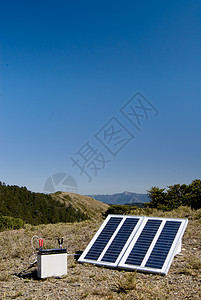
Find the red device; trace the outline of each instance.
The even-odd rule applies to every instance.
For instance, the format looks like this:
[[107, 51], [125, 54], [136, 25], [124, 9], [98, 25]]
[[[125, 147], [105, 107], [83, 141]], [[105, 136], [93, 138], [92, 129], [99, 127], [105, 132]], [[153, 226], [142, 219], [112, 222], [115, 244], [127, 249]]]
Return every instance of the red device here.
[[41, 247], [42, 249], [43, 245], [43, 239], [39, 239], [39, 247]]

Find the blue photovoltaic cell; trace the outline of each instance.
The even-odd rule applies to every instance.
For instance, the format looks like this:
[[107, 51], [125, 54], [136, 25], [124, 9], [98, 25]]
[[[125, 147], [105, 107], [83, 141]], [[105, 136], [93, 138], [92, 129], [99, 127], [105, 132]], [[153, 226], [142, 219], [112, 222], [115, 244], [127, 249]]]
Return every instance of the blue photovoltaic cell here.
[[122, 217], [111, 217], [108, 222], [103, 229], [88, 252], [84, 258], [84, 259], [97, 260], [113, 234], [116, 229], [120, 223], [122, 219]]
[[166, 221], [166, 222], [155, 245], [153, 249], [145, 266], [146, 267], [156, 268], [160, 269], [162, 268], [170, 249], [177, 233], [181, 224], [181, 222], [177, 221]]
[[121, 227], [114, 239], [109, 247], [101, 260], [102, 261], [114, 263], [118, 257], [121, 251], [125, 245], [127, 241], [139, 220], [139, 218], [127, 218]]
[[160, 220], [148, 220], [142, 231], [130, 253], [125, 263], [128, 264], [140, 266], [155, 236], [162, 221]]

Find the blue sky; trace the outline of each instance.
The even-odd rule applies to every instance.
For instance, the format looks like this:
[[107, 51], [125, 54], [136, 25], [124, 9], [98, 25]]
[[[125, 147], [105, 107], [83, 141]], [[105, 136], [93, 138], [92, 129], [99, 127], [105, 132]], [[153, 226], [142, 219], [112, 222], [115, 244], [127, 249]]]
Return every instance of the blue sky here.
[[[201, 141], [200, 137], [201, 121], [200, 115], [201, 109], [201, 1], [94, 1], [15, 1], [7, 0], [0, 3], [0, 124], [1, 128], [0, 143], [0, 180], [11, 185], [27, 186], [30, 190], [43, 192], [46, 180], [55, 174], [63, 173], [73, 177], [81, 194], [108, 194], [126, 191], [144, 193], [153, 186], [165, 187], [177, 183], [191, 183], [192, 179], [200, 178], [201, 168]], [[121, 108], [125, 106], [131, 109], [132, 103], [138, 111], [140, 126], [136, 127], [126, 116], [122, 114]], [[61, 180], [59, 185], [55, 184], [55, 190], [67, 188]], [[146, 105], [147, 110], [144, 115], [139, 103]]]

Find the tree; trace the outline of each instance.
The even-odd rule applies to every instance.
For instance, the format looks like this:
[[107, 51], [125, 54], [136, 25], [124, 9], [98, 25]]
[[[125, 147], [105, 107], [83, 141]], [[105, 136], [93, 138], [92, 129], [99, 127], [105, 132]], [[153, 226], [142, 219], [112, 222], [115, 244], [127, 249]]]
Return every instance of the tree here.
[[189, 195], [189, 200], [191, 208], [196, 209], [197, 209], [201, 208], [201, 180], [197, 179], [193, 181], [192, 182], [189, 186], [189, 191], [188, 189]]
[[167, 196], [164, 188], [160, 189], [161, 188], [154, 186], [156, 187], [152, 187], [149, 191], [148, 189], [148, 194], [151, 199], [151, 201], [150, 202], [145, 204], [147, 206], [151, 208], [154, 208], [166, 210], [167, 204]]
[[194, 209], [198, 209], [201, 208], [201, 180], [197, 179], [192, 181], [192, 183], [188, 185], [184, 184], [180, 185], [181, 184], [177, 184], [170, 186], [169, 185], [166, 193], [164, 188], [161, 189], [157, 187], [153, 187], [149, 190], [148, 191], [148, 195], [149, 195], [151, 199], [150, 203], [147, 203], [146, 206], [148, 207], [166, 210], [171, 210], [183, 205], [185, 205], [189, 206]]

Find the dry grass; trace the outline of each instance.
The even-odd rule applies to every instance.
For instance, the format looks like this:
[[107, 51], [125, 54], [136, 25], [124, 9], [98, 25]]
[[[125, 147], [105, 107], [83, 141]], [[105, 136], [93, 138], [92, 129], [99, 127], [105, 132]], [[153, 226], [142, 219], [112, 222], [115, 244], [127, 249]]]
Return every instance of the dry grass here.
[[108, 209], [109, 205], [96, 200], [90, 197], [81, 195], [74, 193], [64, 192], [60, 192], [58, 193], [52, 194], [52, 197], [57, 200], [59, 200], [67, 205], [72, 204], [74, 208], [80, 209], [81, 211], [85, 213], [93, 220], [97, 220], [101, 218], [102, 214], [103, 213]]
[[[44, 244], [46, 248], [52, 248], [57, 246], [56, 236], [63, 237], [65, 246], [69, 253], [84, 250], [87, 245], [102, 222], [86, 221], [81, 223], [32, 226], [28, 225], [23, 229], [12, 231], [5, 231], [0, 233], [0, 299], [77, 299], [146, 299], [201, 299], [200, 287], [201, 275], [200, 276], [201, 266], [200, 254], [201, 246], [201, 221], [200, 223], [201, 210], [195, 212], [189, 208], [184, 207], [171, 212], [164, 212], [153, 210], [147, 210], [135, 209], [135, 215], [146, 215], [162, 217], [175, 217], [184, 218], [188, 217], [189, 221], [182, 243], [182, 252], [174, 258], [172, 265], [167, 276], [148, 274], [104, 268], [89, 264], [78, 264], [72, 255], [68, 257], [68, 275], [60, 279], [52, 278], [41, 280], [36, 280], [36, 267], [28, 268], [30, 264], [29, 258], [33, 251], [30, 243], [32, 235], [37, 235], [44, 238]], [[19, 276], [20, 272], [25, 276]]]

